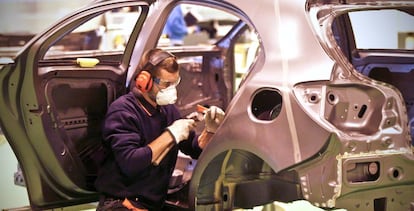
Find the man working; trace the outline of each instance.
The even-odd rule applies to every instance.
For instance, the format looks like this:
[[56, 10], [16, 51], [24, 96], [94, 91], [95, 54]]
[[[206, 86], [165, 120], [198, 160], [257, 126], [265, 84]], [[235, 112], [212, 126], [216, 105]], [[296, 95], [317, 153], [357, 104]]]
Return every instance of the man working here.
[[208, 143], [224, 117], [224, 113], [220, 108], [213, 106], [208, 109], [205, 115], [205, 128], [199, 136], [192, 130], [196, 123], [191, 119], [182, 119], [177, 108], [173, 105], [177, 99], [176, 87], [180, 81], [178, 63], [173, 55], [160, 49], [152, 49], [145, 54], [140, 62], [132, 91], [118, 98], [109, 107], [103, 127], [103, 144], [109, 152], [101, 167], [95, 184], [97, 189], [102, 194], [97, 210], [161, 210], [167, 193], [169, 181], [175, 166], [178, 150], [194, 158], [198, 158], [202, 150]]

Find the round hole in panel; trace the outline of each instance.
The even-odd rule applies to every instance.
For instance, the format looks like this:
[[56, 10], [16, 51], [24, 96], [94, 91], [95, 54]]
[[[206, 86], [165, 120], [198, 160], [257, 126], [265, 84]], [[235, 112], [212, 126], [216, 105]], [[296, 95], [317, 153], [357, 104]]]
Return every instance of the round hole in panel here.
[[254, 94], [251, 106], [251, 111], [252, 113], [257, 119], [262, 120], [269, 121], [274, 119], [280, 114], [282, 107], [282, 97], [278, 90], [269, 88], [259, 90]]

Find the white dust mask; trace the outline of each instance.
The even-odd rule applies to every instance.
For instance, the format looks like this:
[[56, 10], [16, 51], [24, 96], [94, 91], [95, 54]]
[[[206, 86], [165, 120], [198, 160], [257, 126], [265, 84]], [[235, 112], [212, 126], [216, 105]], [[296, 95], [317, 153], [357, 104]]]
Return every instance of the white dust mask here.
[[156, 95], [156, 103], [159, 105], [164, 105], [173, 104], [176, 102], [177, 98], [177, 91], [175, 86], [170, 86], [164, 89], [160, 89], [160, 90]]

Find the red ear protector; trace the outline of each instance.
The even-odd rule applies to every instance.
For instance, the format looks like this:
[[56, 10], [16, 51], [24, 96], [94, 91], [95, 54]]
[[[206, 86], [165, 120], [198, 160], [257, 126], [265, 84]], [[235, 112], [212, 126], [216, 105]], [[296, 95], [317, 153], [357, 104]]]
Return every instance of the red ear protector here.
[[152, 87], [153, 82], [151, 74], [147, 71], [143, 70], [137, 75], [135, 82], [137, 88], [143, 92], [148, 92]]
[[135, 82], [136, 87], [141, 91], [143, 92], [147, 92], [151, 89], [153, 84], [153, 80], [150, 72], [152, 72], [154, 68], [166, 59], [170, 57], [174, 57], [175, 56], [170, 53], [165, 51], [159, 51], [161, 52], [156, 52], [154, 55], [150, 56], [149, 61], [145, 64], [143, 68], [137, 76]]

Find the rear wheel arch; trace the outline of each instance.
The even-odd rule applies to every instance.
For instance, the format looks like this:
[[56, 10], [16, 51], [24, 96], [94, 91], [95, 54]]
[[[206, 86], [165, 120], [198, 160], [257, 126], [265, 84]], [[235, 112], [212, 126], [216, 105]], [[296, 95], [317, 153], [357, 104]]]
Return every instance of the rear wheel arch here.
[[271, 159], [261, 157], [259, 153], [254, 151], [257, 149], [237, 148], [230, 148], [224, 149], [213, 152], [209, 151], [200, 158], [194, 171], [190, 185], [189, 200], [190, 208], [196, 210], [210, 209], [217, 210], [240, 208], [250, 208], [254, 206], [269, 204], [274, 201], [291, 201], [301, 198], [300, 187], [293, 181], [298, 181], [294, 172], [285, 172], [279, 173], [279, 168], [272, 168], [266, 160]]

